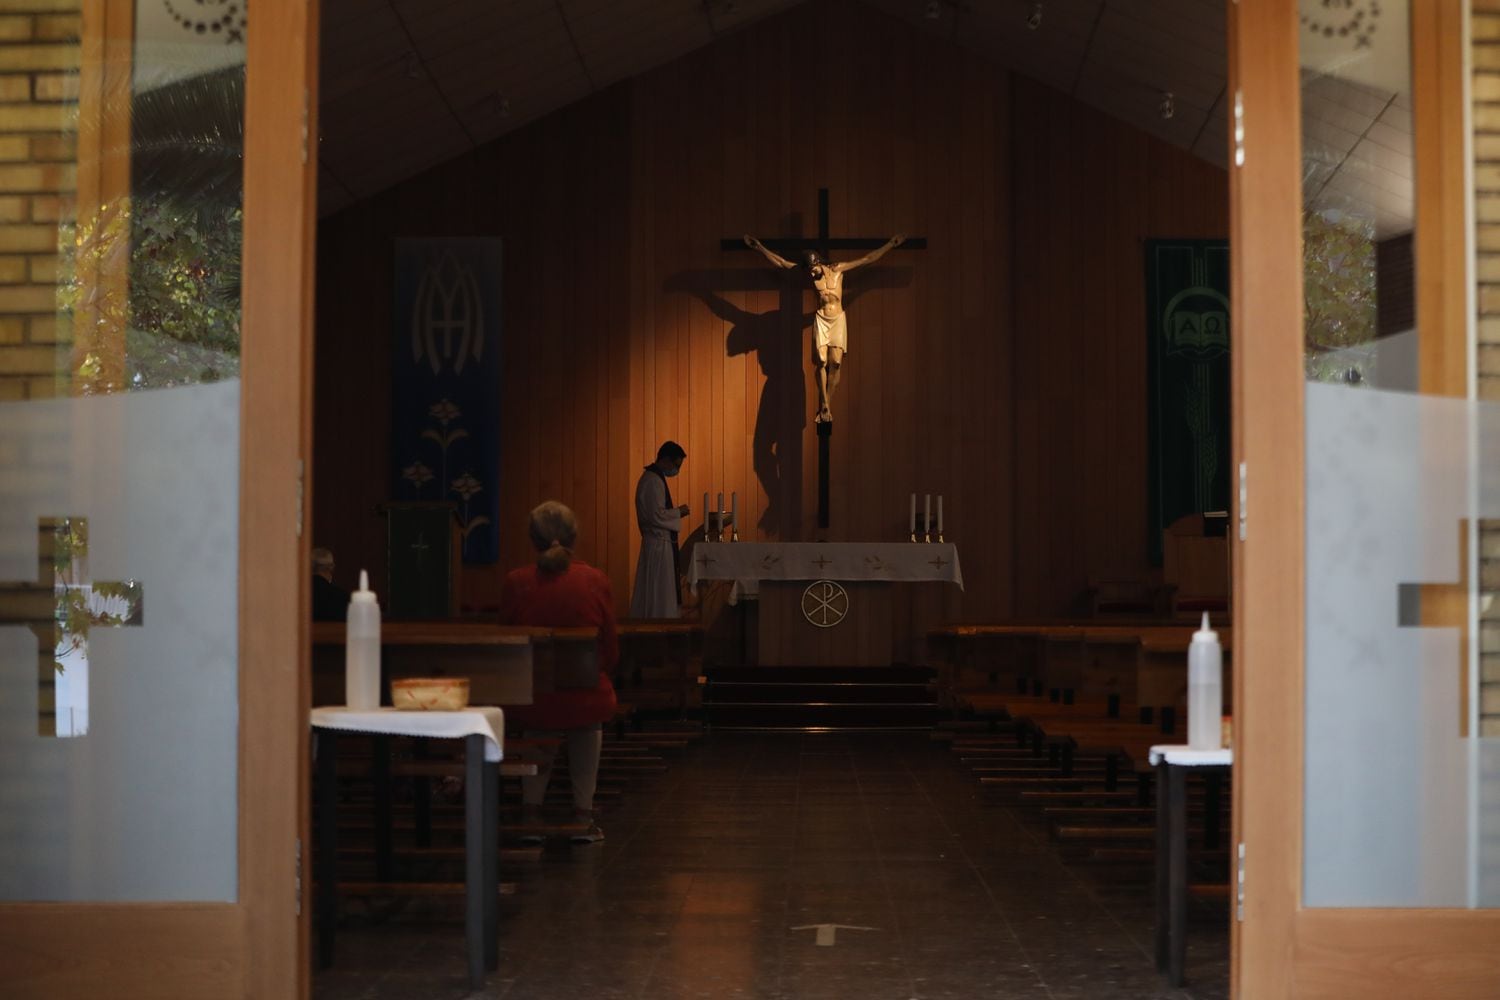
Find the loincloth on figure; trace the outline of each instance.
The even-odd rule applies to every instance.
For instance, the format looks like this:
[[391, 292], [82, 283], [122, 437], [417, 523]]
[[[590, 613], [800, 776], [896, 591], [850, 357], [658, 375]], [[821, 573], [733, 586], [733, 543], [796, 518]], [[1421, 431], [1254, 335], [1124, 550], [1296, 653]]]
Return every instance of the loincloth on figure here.
[[826, 363], [828, 348], [837, 348], [846, 355], [848, 351], [846, 313], [841, 311], [838, 316], [831, 320], [824, 317], [821, 313], [815, 312], [813, 317], [815, 326], [814, 343], [815, 354], [819, 363]]

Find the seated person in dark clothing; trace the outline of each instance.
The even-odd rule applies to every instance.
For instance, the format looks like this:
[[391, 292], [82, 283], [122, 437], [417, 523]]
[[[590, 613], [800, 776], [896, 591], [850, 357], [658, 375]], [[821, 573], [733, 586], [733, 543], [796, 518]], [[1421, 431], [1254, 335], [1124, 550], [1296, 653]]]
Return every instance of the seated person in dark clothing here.
[[[529, 536], [536, 553], [536, 563], [509, 572], [502, 587], [500, 619], [505, 624], [551, 628], [578, 626], [598, 629], [598, 678], [595, 686], [539, 694], [532, 705], [505, 707], [506, 722], [519, 724], [528, 738], [554, 738], [566, 741], [576, 823], [586, 828], [570, 837], [575, 844], [598, 843], [605, 836], [595, 820], [593, 803], [602, 744], [602, 723], [613, 717], [617, 697], [610, 679], [619, 658], [616, 619], [608, 578], [601, 571], [573, 557], [578, 531], [575, 514], [562, 503], [548, 501], [535, 508], [530, 515]], [[538, 824], [556, 749], [537, 751], [538, 775], [522, 778], [524, 827]], [[542, 838], [534, 833], [523, 835], [522, 842], [538, 843]]]
[[316, 547], [311, 554], [313, 574], [311, 607], [313, 621], [346, 621], [350, 593], [333, 583], [334, 557], [330, 550]]

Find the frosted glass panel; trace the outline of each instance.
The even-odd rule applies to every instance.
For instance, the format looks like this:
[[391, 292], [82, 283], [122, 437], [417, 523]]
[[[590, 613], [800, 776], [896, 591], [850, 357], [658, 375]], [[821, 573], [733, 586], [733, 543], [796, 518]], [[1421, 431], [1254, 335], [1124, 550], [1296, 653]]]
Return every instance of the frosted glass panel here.
[[61, 515], [88, 520], [88, 569], [94, 578], [139, 581], [145, 607], [140, 624], [88, 629], [86, 680], [68, 663], [63, 675], [89, 709], [86, 728], [69, 738], [66, 719], [55, 736], [46, 732], [53, 640], [52, 628], [0, 627], [0, 900], [233, 900], [236, 894], [238, 401], [238, 382], [217, 385], [104, 396], [0, 404], [0, 454], [35, 456], [34, 470], [50, 455], [55, 463], [38, 474], [6, 477], [0, 513], [0, 581], [26, 581], [38, 574], [38, 522]]
[[[64, 3], [17, 19], [0, 43], [13, 93], [0, 132], [8, 170], [26, 181], [6, 189], [0, 315], [0, 901], [232, 901], [237, 897], [239, 417], [240, 289], [245, 29], [244, 4]], [[103, 61], [89, 66], [55, 64], [69, 54]]]
[[[1461, 527], [1472, 522], [1469, 460], [1471, 408], [1466, 401], [1310, 382], [1307, 386], [1307, 594], [1304, 900], [1310, 906], [1467, 906], [1473, 865], [1470, 843], [1473, 745], [1464, 693], [1471, 676], [1458, 627], [1423, 627], [1446, 590], [1457, 590], [1470, 554]], [[1467, 627], [1467, 590], [1458, 595]]]

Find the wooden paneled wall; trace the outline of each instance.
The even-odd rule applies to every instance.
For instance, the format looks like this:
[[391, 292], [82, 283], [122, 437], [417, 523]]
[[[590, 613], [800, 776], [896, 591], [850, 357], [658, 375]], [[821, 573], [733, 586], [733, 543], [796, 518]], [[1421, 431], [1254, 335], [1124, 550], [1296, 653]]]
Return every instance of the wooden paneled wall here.
[[314, 544], [334, 550], [341, 582], [352, 581], [361, 565], [373, 569], [372, 585], [385, 590], [385, 522], [376, 507], [389, 497], [390, 373], [394, 240], [403, 237], [500, 235], [504, 240], [501, 403], [501, 562], [494, 567], [466, 569], [465, 603], [493, 603], [503, 569], [527, 561], [526, 512], [543, 499], [563, 499], [580, 515], [581, 557], [609, 570], [619, 598], [627, 597], [630, 496], [637, 463], [627, 444], [631, 415], [627, 371], [630, 340], [628, 186], [628, 90], [616, 88], [359, 204], [322, 223], [319, 235], [316, 380]]
[[1015, 559], [1016, 614], [1024, 616], [1079, 612], [1078, 598], [1090, 577], [1138, 578], [1147, 573], [1147, 353], [1144, 240], [1157, 237], [1218, 238], [1228, 234], [1228, 193], [1226, 172], [1038, 84], [1017, 77], [1014, 86], [1014, 288], [1017, 549]]
[[[324, 221], [320, 247], [315, 544], [333, 547], [344, 570], [384, 558], [377, 504], [385, 495], [392, 245], [396, 236], [499, 235], [505, 239], [503, 429], [502, 567], [525, 562], [524, 511], [551, 496], [575, 506], [582, 521], [581, 555], [607, 570], [624, 607], [638, 543], [630, 501], [634, 478], [665, 437], [681, 441], [690, 457], [673, 490], [700, 522], [703, 491], [737, 490], [749, 539], [817, 538], [809, 291], [748, 252], [721, 253], [718, 239], [751, 232], [764, 238], [815, 232], [818, 188], [829, 187], [833, 235], [926, 235], [930, 250], [897, 253], [847, 278], [850, 340], [833, 441], [832, 540], [902, 537], [909, 491], [944, 493], [949, 535], [964, 556], [965, 618], [1063, 612], [1094, 567], [1145, 571], [1145, 334], [1141, 238], [1224, 234], [1227, 196], [1223, 172], [851, 0], [804, 5], [619, 86]], [[499, 570], [468, 572], [466, 601], [484, 604], [497, 588]]]

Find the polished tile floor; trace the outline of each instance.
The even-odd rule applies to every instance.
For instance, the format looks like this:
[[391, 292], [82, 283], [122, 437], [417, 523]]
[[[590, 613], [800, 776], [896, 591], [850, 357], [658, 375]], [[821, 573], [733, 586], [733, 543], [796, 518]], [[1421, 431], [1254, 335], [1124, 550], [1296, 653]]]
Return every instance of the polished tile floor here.
[[1036, 817], [988, 803], [945, 746], [922, 735], [877, 736], [714, 733], [675, 759], [668, 774], [629, 792], [626, 803], [603, 818], [608, 841], [591, 847], [550, 846], [542, 863], [502, 872], [520, 891], [501, 902], [501, 970], [477, 993], [466, 988], [461, 899], [408, 901], [394, 908], [346, 907], [336, 966], [313, 979], [316, 1000], [491, 997], [509, 1000], [732, 998], [923, 1000], [989, 998], [1221, 998], [1227, 996], [1228, 930], [1221, 904], [1199, 908], [1190, 923], [1189, 988], [1169, 991], [1152, 966], [1152, 899], [1147, 871], [1106, 865], [1063, 863]]

